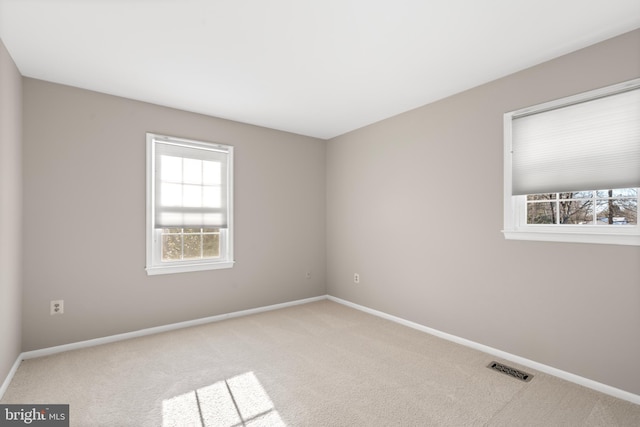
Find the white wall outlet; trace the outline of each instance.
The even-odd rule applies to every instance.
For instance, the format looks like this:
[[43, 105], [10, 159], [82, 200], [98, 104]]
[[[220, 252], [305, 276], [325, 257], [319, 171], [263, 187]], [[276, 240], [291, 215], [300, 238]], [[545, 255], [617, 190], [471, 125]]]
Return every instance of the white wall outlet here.
[[50, 314], [52, 315], [63, 314], [64, 312], [64, 301], [62, 300], [52, 300], [50, 303]]
[[360, 275], [358, 273], [354, 273], [354, 277], [353, 279], [354, 283], [359, 284], [360, 282]]
[[309, 270], [307, 273], [306, 271], [306, 279], [311, 279], [312, 274], [311, 273]]

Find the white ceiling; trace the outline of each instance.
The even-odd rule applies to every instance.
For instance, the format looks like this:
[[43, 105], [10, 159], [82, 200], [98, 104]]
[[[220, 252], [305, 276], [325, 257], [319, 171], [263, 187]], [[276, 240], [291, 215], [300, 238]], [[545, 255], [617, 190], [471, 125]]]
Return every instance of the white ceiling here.
[[640, 0], [213, 0], [0, 0], [0, 36], [23, 76], [45, 80], [233, 120], [328, 139], [639, 27]]

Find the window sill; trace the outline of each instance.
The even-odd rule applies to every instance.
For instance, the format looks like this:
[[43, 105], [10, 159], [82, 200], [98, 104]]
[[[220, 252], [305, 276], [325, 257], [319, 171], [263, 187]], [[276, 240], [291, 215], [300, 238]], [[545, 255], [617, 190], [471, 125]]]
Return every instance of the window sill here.
[[571, 230], [552, 230], [548, 229], [528, 230], [503, 230], [504, 237], [508, 240], [520, 240], [543, 241], [556, 242], [579, 243], [640, 246], [640, 235], [638, 231], [621, 233], [616, 233], [593, 230], [587, 232], [583, 229]]
[[154, 266], [146, 268], [147, 275], [155, 275], [179, 273], [213, 270], [232, 268], [235, 262], [236, 261], [228, 261], [224, 262], [208, 263], [186, 264], [177, 264], [164, 266]]

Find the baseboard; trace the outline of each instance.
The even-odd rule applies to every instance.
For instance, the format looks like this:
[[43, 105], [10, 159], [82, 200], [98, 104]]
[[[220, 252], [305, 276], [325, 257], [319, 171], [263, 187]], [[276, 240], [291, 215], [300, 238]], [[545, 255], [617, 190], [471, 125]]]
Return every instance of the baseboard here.
[[344, 305], [412, 328], [461, 345], [516, 363], [559, 378], [597, 391], [635, 404], [640, 404], [640, 395], [629, 392], [586, 378], [546, 365], [515, 355], [469, 340], [434, 329], [379, 311], [335, 297], [327, 295], [327, 299]]
[[12, 367], [8, 373], [4, 381], [0, 387], [0, 401], [4, 396], [4, 395], [15, 375], [19, 366], [23, 359], [21, 352], [18, 356]]
[[169, 331], [211, 323], [233, 318], [250, 315], [298, 305], [326, 299], [326, 295], [314, 297], [266, 306], [234, 312], [181, 322], [125, 333], [94, 339], [25, 352], [21, 354], [21, 360], [36, 358], [73, 350], [111, 343], [129, 339], [141, 337]]
[[224, 320], [298, 305], [328, 299], [335, 302], [403, 325], [476, 350], [501, 358], [603, 393], [636, 404], [640, 404], [640, 396], [608, 385], [515, 355], [469, 340], [453, 335], [398, 317], [329, 295], [315, 297], [219, 315], [182, 322], [89, 340], [37, 350], [24, 352], [20, 354], [0, 388], [0, 399], [2, 399], [22, 360], [46, 356], [72, 350], [84, 348], [150, 335]]
[[308, 303], [327, 299], [326, 295], [314, 297], [245, 310], [234, 312], [166, 325], [125, 333], [94, 339], [88, 340], [36, 350], [24, 352], [19, 355], [0, 388], [0, 399], [2, 399], [12, 380], [21, 362], [25, 360], [61, 353], [67, 351], [79, 349], [131, 339], [179, 329], [211, 323], [233, 318], [255, 314]]

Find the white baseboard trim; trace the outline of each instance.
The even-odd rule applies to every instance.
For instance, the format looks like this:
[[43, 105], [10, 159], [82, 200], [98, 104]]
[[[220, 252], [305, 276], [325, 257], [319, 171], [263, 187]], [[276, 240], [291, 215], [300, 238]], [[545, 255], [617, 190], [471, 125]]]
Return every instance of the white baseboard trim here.
[[546, 365], [450, 334], [398, 317], [329, 295], [323, 295], [284, 303], [223, 314], [120, 334], [31, 351], [24, 352], [19, 355], [0, 388], [0, 399], [2, 399], [20, 364], [24, 360], [51, 355], [67, 351], [95, 346], [179, 329], [211, 323], [233, 318], [255, 314], [327, 299], [341, 304], [403, 325], [432, 335], [527, 367], [603, 393], [636, 404], [640, 404], [640, 396], [605, 384], [601, 383]]
[[314, 297], [245, 310], [218, 315], [156, 327], [94, 339], [88, 340], [31, 351], [23, 352], [19, 355], [0, 388], [0, 399], [2, 399], [12, 380], [21, 362], [25, 360], [46, 356], [73, 350], [91, 347], [154, 334], [195, 326], [216, 322], [237, 317], [245, 316], [303, 304], [327, 299], [326, 295]]
[[453, 335], [410, 321], [379, 311], [335, 297], [327, 295], [327, 299], [344, 305], [412, 328], [435, 336], [503, 359], [516, 363], [559, 378], [597, 391], [635, 404], [640, 404], [640, 395], [629, 392], [586, 378], [546, 365], [515, 355], [466, 339]]
[[184, 328], [191, 327], [238, 317], [250, 315], [298, 305], [326, 299], [326, 295], [288, 302], [234, 312], [181, 322], [155, 327], [89, 340], [25, 352], [21, 354], [21, 360], [31, 359], [46, 356], [63, 352], [131, 339]]
[[0, 401], [3, 397], [17, 371], [19, 366], [23, 359], [22, 356], [23, 352], [17, 358], [12, 367], [8, 373], [4, 381], [0, 387]]

